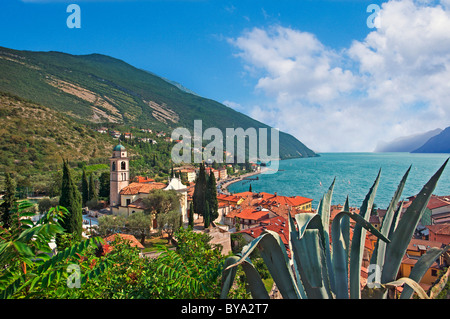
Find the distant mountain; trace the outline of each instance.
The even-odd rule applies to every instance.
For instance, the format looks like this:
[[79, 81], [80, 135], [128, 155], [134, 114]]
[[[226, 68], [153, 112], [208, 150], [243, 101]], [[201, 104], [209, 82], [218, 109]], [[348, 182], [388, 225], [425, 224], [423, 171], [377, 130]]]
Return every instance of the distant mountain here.
[[401, 137], [394, 140], [390, 142], [380, 142], [374, 152], [411, 152], [417, 149], [423, 145], [431, 138], [437, 135], [443, 131], [440, 129], [436, 129], [424, 133], [407, 136]]
[[425, 144], [411, 152], [414, 153], [450, 153], [450, 127], [447, 127], [441, 132], [437, 135], [430, 138]]
[[[193, 131], [194, 120], [199, 119], [203, 120], [203, 131], [209, 127], [216, 127], [225, 132], [225, 128], [271, 128], [267, 125], [257, 121], [220, 103], [194, 94], [179, 84], [134, 67], [120, 60], [100, 54], [74, 55], [58, 52], [43, 52], [21, 51], [0, 47], [0, 91], [9, 93], [24, 99], [38, 103], [68, 116], [80, 123], [101, 125], [107, 123], [113, 123], [129, 127], [148, 128], [170, 132], [177, 127], [184, 127]], [[280, 132], [280, 155], [281, 159], [317, 156], [313, 151], [291, 135]]]

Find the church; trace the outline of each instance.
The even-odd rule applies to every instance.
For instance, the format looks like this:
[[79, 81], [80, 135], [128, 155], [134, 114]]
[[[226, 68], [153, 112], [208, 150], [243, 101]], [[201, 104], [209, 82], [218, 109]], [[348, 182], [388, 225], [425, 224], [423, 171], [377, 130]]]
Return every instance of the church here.
[[[149, 195], [152, 190], [160, 189], [167, 190], [173, 190], [180, 194], [180, 213], [184, 224], [188, 222], [187, 210], [188, 208], [187, 201], [187, 187], [181, 183], [181, 180], [177, 178], [172, 178], [166, 183], [156, 182], [152, 179], [138, 178], [134, 181], [130, 182], [129, 161], [126, 148], [120, 144], [114, 147], [110, 161], [110, 207], [113, 215], [119, 215], [128, 216], [136, 212], [142, 212], [146, 209], [143, 204], [143, 199]], [[153, 221], [152, 228], [156, 228], [156, 216], [153, 216]]]

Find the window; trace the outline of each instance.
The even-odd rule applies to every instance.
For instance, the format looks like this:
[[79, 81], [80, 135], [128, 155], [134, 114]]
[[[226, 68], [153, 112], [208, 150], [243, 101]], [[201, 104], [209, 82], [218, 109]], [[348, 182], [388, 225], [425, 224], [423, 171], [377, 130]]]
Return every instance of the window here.
[[435, 269], [431, 269], [431, 276], [436, 277], [437, 277], [437, 270]]
[[123, 161], [121, 163], [121, 170], [126, 170], [126, 163], [127, 162]]
[[116, 169], [116, 163], [114, 162], [112, 162], [112, 171], [115, 171]]
[[127, 206], [130, 205], [131, 201], [131, 199], [126, 199], [126, 204]]

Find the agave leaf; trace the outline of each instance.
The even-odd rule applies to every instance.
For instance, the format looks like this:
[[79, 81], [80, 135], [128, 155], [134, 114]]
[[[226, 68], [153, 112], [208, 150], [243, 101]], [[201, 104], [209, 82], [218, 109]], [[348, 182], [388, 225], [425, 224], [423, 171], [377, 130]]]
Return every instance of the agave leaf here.
[[421, 299], [430, 299], [430, 298], [419, 284], [415, 281], [410, 278], [404, 277], [403, 277], [399, 279], [385, 284], [386, 287], [397, 287], [402, 286], [406, 284], [414, 290]]
[[[411, 165], [406, 172], [401, 180], [393, 197], [389, 205], [386, 213], [383, 219], [381, 227], [381, 232], [385, 237], [389, 237], [389, 233], [395, 217], [398, 216], [395, 212], [406, 182], [408, 176], [411, 169]], [[384, 263], [385, 252], [386, 248], [386, 242], [380, 241], [378, 240], [371, 258], [371, 264], [376, 264], [381, 270]]]
[[321, 216], [324, 235], [324, 250], [326, 261], [329, 281], [332, 291], [335, 291], [335, 286], [334, 288], [335, 282], [334, 273], [332, 261], [332, 254], [330, 250], [330, 239], [329, 241], [330, 236], [329, 232], [330, 226], [331, 206], [332, 196], [336, 178], [335, 177], [327, 192], [323, 197], [322, 202], [318, 210], [318, 214]]
[[[338, 213], [335, 217], [332, 223], [332, 231], [333, 263], [335, 279], [335, 285], [334, 283], [336, 298], [341, 299], [348, 299], [348, 257], [346, 249], [347, 248], [343, 233], [341, 226], [342, 218], [347, 216], [346, 214], [342, 214]], [[345, 202], [348, 204], [348, 201]]]
[[289, 249], [291, 253], [291, 257], [290, 259], [292, 263], [292, 268], [294, 272], [295, 277], [297, 280], [297, 287], [298, 287], [301, 298], [302, 299], [307, 299], [307, 296], [305, 292], [304, 287], [302, 283], [299, 271], [299, 266], [297, 260], [296, 252], [293, 247], [295, 243], [295, 241], [298, 241], [299, 235], [298, 231], [297, 231], [295, 226], [294, 221], [290, 213], [288, 214], [289, 230], [289, 235], [290, 233], [289, 242]]
[[[253, 298], [256, 299], [268, 299], [269, 297], [264, 285], [259, 274], [254, 267], [249, 258], [246, 258], [241, 264], [246, 275], [250, 290]], [[226, 259], [223, 267], [224, 269], [222, 276], [222, 288], [220, 298], [222, 299], [226, 299], [234, 281], [237, 271], [237, 267], [228, 268], [228, 266], [232, 265], [238, 262], [240, 258], [237, 256], [231, 256]]]
[[340, 229], [341, 221], [342, 218], [347, 217], [352, 218], [356, 223], [358, 225], [369, 231], [384, 242], [389, 242], [389, 239], [387, 238], [361, 216], [357, 214], [346, 211], [342, 211], [335, 216], [332, 224], [333, 252], [333, 264], [335, 268], [336, 280], [336, 285], [337, 289], [336, 294], [337, 298], [348, 298], [348, 293], [347, 286], [348, 288], [347, 262], [347, 258], [345, 250], [345, 242]]
[[[431, 248], [423, 255], [419, 259], [411, 271], [409, 278], [417, 282], [420, 282], [422, 278], [425, 274], [429, 268], [441, 254], [445, 253], [449, 248], [450, 250], [450, 245], [447, 245], [444, 249], [435, 248], [435, 247]], [[399, 299], [410, 299], [413, 293], [413, 289], [409, 286], [404, 288], [402, 293]]]
[[397, 274], [403, 257], [406, 251], [407, 247], [420, 220], [426, 208], [430, 198], [443, 171], [448, 161], [448, 158], [443, 165], [439, 169], [424, 186], [410, 205], [405, 212], [403, 216], [399, 221], [396, 229], [392, 235], [391, 242], [387, 247], [385, 260], [389, 262], [384, 262], [381, 279], [382, 283], [393, 281]]
[[243, 248], [242, 253], [242, 257], [236, 262], [228, 266], [225, 270], [230, 269], [237, 266], [245, 261], [254, 249], [258, 247], [266, 265], [284, 299], [297, 299], [301, 297], [293, 274], [284, 244], [278, 234], [267, 229], [266, 231]]
[[324, 243], [324, 234], [321, 216], [319, 214], [307, 213], [294, 215], [299, 229], [299, 237], [294, 239], [292, 243], [294, 254], [294, 258], [296, 259], [303, 285], [309, 298], [332, 298], [331, 287], [329, 280], [329, 273], [327, 268]]
[[246, 275], [247, 281], [249, 285], [250, 291], [253, 299], [269, 299], [269, 296], [264, 284], [258, 272], [253, 265], [248, 257], [241, 265]]
[[[350, 240], [350, 218], [347, 216], [343, 216], [341, 219], [340, 227], [341, 229], [341, 233], [343, 237], [343, 240], [346, 258], [347, 258], [346, 263], [348, 265], [349, 258]], [[343, 211], [350, 211], [349, 206], [349, 200], [348, 196], [347, 196], [345, 204], [344, 203]]]
[[264, 260], [266, 265], [280, 292], [284, 299], [299, 299], [301, 296], [293, 274], [289, 259], [283, 242], [282, 241], [280, 236], [275, 232], [266, 229], [266, 235], [260, 243], [261, 248], [260, 253]]
[[[362, 261], [364, 246], [366, 235], [366, 231], [360, 223], [357, 223], [354, 228], [354, 229], [351, 247], [350, 264], [350, 297], [353, 299], [361, 299], [360, 277]], [[381, 168], [374, 183], [365, 198], [360, 209], [360, 215], [363, 219], [368, 220], [378, 185], [381, 173]]]

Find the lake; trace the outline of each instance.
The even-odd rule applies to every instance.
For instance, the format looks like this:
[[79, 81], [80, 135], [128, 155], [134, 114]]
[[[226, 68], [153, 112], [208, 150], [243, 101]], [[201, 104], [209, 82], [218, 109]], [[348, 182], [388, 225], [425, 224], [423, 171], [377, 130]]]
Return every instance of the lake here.
[[[374, 203], [380, 208], [387, 208], [401, 179], [411, 164], [412, 167], [402, 195], [403, 199], [418, 193], [424, 185], [446, 160], [450, 154], [422, 154], [400, 153], [321, 153], [319, 157], [284, 160], [280, 161], [279, 170], [276, 174], [258, 174], [259, 180], [238, 182], [229, 186], [228, 190], [232, 193], [247, 191], [251, 183], [253, 192], [265, 192], [272, 193], [276, 192], [280, 195], [290, 196], [297, 195], [313, 199], [313, 207], [317, 208], [318, 203], [336, 176], [336, 181], [333, 194], [332, 204], [344, 204], [347, 195], [351, 206], [360, 207], [366, 195], [376, 178], [381, 167], [381, 177]], [[434, 192], [437, 195], [450, 195], [450, 164], [448, 164], [442, 175]]]

